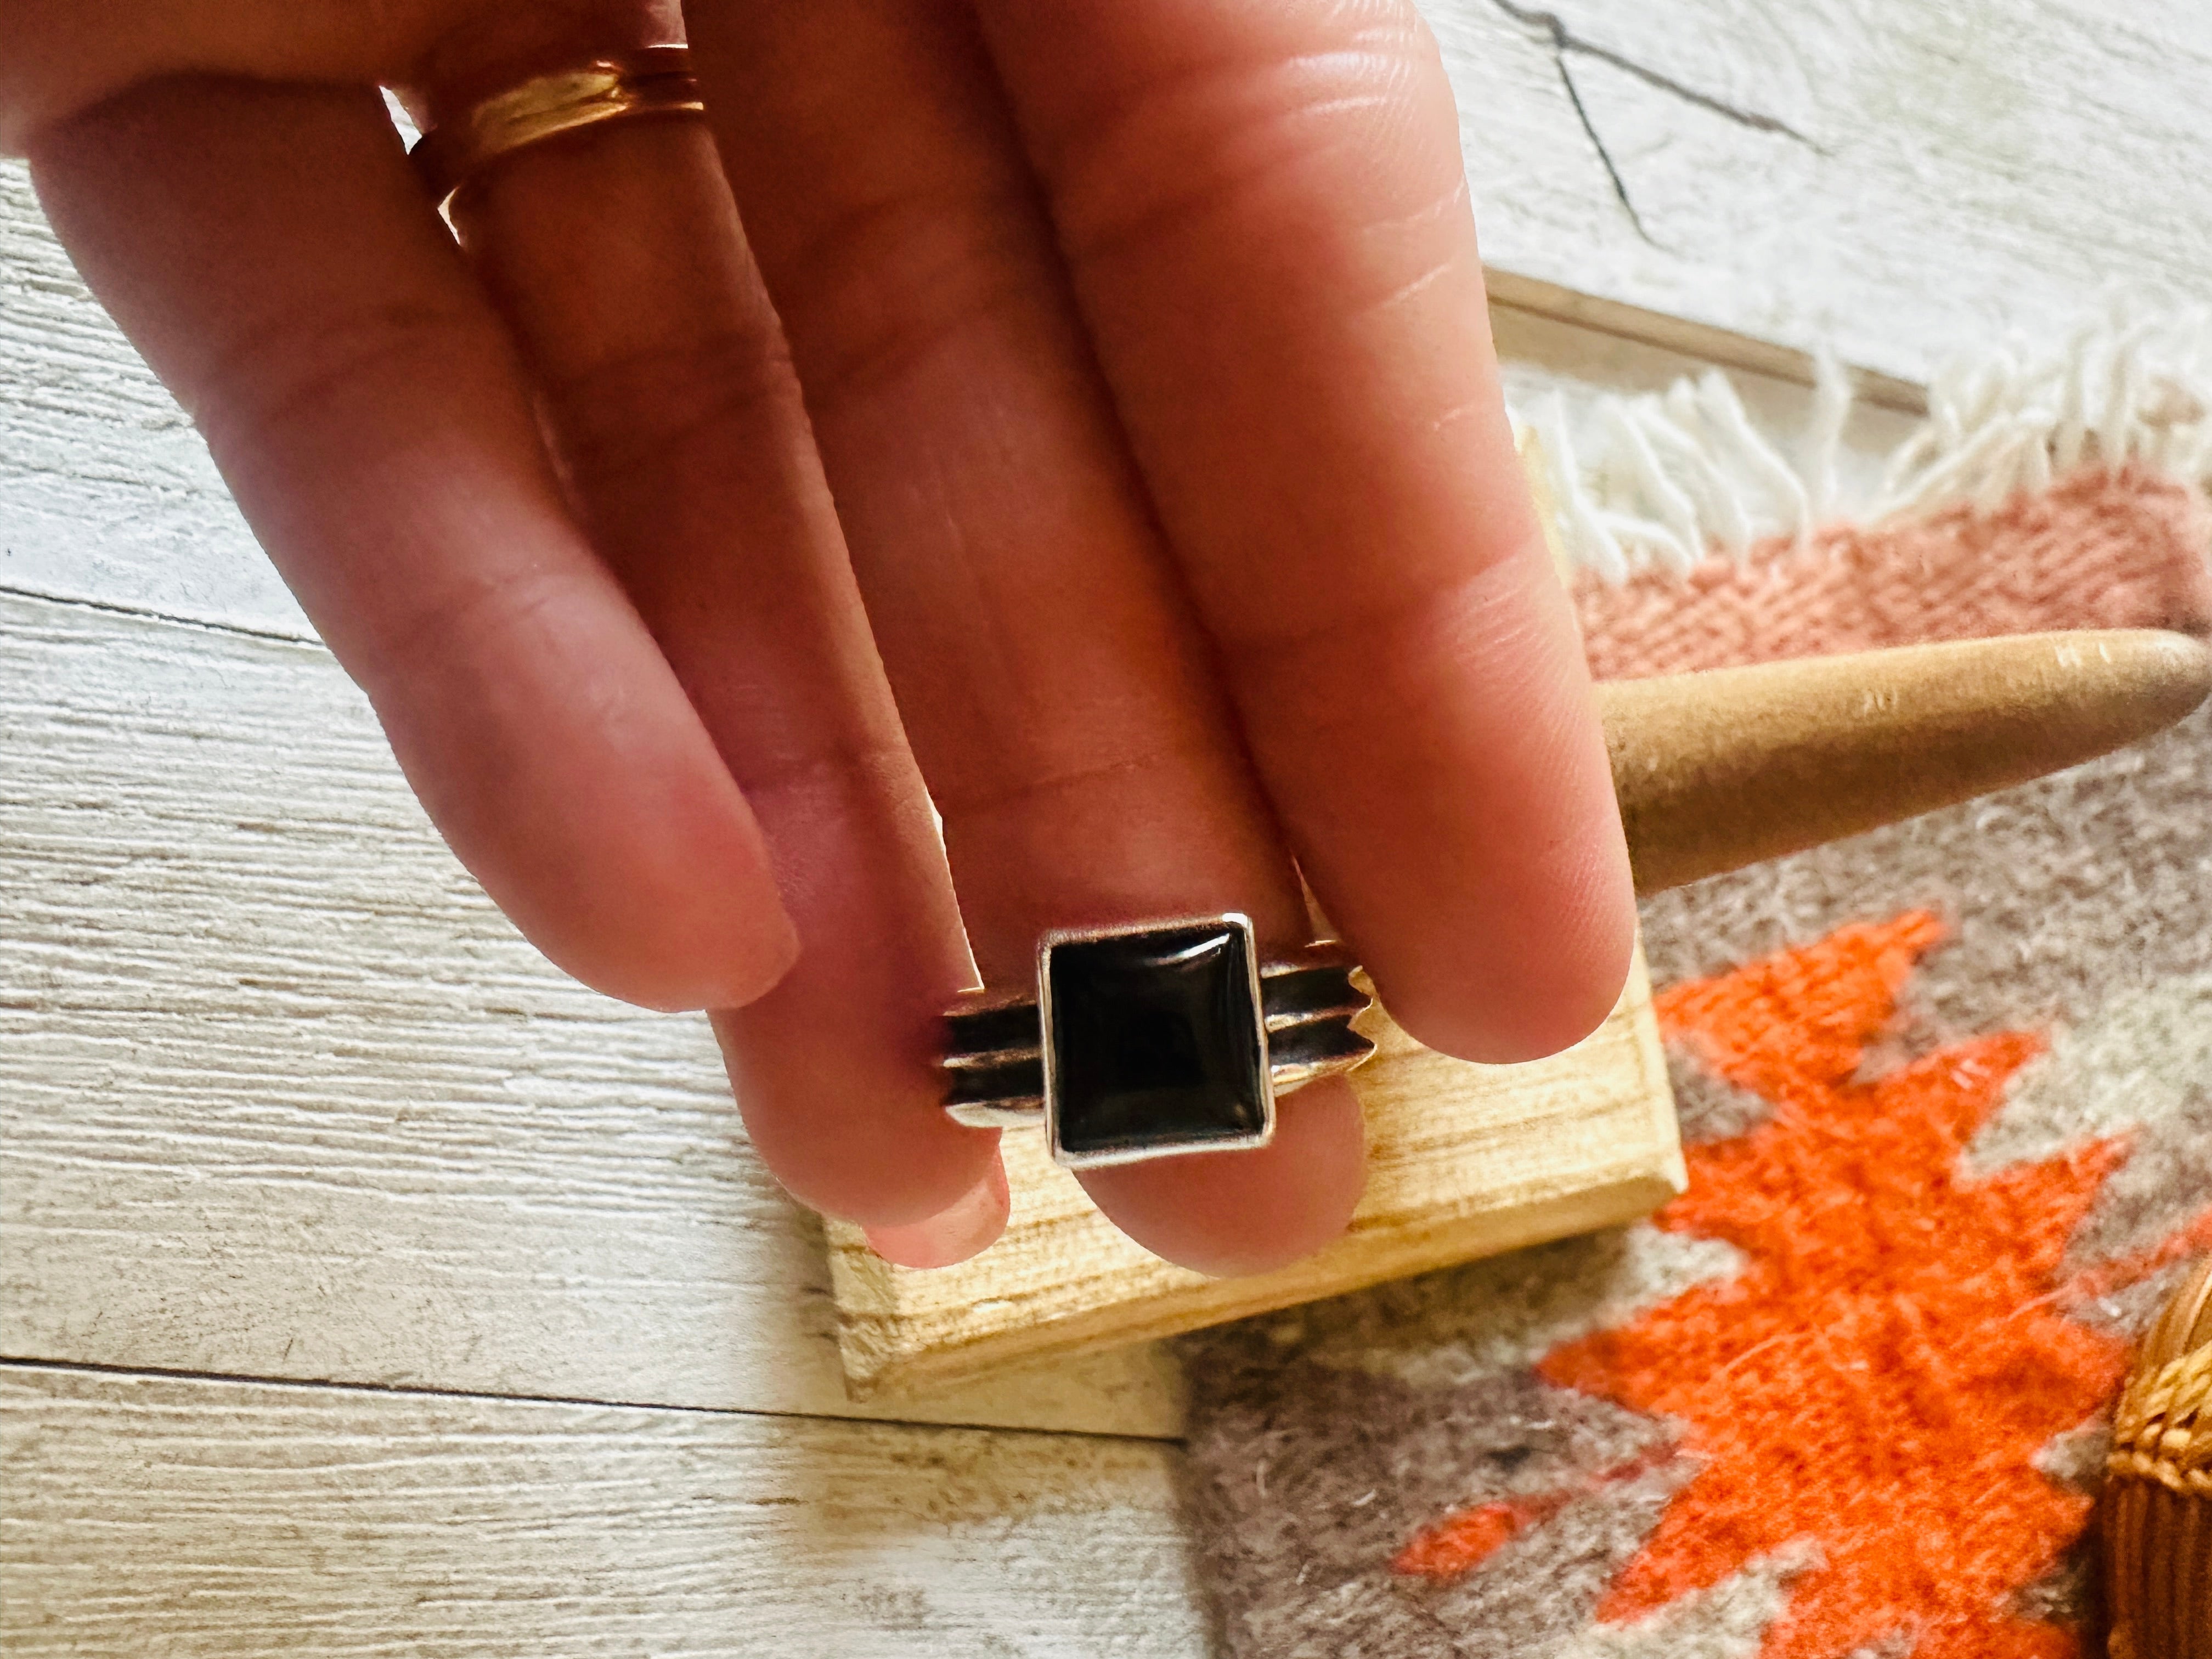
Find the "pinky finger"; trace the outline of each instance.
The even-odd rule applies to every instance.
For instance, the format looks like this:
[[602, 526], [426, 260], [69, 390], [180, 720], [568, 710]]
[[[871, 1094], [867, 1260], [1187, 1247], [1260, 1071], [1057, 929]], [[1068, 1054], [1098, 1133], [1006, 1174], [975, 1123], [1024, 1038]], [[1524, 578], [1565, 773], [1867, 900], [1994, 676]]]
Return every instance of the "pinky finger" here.
[[43, 203], [87, 279], [198, 422], [248, 520], [326, 641], [369, 696], [405, 772], [448, 842], [495, 900], [554, 962], [605, 992], [659, 1008], [729, 1006], [752, 1000], [783, 975], [798, 948], [755, 818], [653, 638], [568, 514], [509, 343], [414, 179], [374, 92], [195, 78], [140, 88], [33, 138], [30, 155]]

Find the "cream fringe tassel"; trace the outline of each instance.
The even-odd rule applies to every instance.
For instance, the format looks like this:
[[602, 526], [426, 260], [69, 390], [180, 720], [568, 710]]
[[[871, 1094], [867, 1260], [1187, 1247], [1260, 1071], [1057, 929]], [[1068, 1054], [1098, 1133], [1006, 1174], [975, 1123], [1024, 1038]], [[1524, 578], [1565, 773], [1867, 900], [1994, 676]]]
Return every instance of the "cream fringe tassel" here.
[[1562, 544], [1572, 562], [1614, 582], [1653, 568], [1681, 574], [1717, 550], [1743, 561], [1759, 546], [1797, 548], [1823, 525], [1845, 515], [1869, 523], [1964, 501], [1990, 507], [2088, 461], [2142, 460], [2174, 477], [2212, 487], [2212, 307], [2179, 307], [2116, 296], [2102, 313], [2042, 354], [2021, 346], [1964, 359], [1943, 369], [1929, 386], [1927, 417], [1894, 451], [1871, 499], [1844, 499], [1838, 483], [1843, 434], [1854, 407], [1847, 373], [1830, 357], [1819, 361], [1811, 414], [1794, 459], [1754, 425], [1727, 376], [1717, 370], [1679, 381], [1662, 394], [1601, 396], [1571, 416], [1557, 392], [1524, 418], [1550, 460]]

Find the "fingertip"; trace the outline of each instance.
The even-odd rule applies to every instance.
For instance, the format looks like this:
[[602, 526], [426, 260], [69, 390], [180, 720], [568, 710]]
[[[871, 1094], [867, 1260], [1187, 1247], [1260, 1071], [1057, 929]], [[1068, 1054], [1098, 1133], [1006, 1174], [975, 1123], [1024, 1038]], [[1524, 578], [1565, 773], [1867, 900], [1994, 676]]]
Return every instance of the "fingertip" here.
[[871, 1249], [894, 1266], [926, 1270], [949, 1267], [973, 1257], [993, 1243], [1003, 1232], [1010, 1214], [1010, 1191], [1003, 1164], [994, 1158], [983, 1179], [948, 1207], [919, 1223], [863, 1228]]
[[1427, 1048], [1481, 1064], [1517, 1064], [1546, 1058], [1573, 1046], [1600, 1029], [1618, 1006], [1630, 971], [1636, 941], [1636, 912], [1625, 862], [1600, 855], [1585, 879], [1569, 886], [1566, 896], [1550, 903], [1540, 896], [1517, 904], [1482, 937], [1432, 939], [1407, 960], [1369, 963], [1380, 1000], [1401, 1028]]
[[770, 889], [765, 902], [758, 894], [724, 895], [720, 903], [685, 904], [696, 913], [678, 926], [635, 927], [617, 939], [548, 941], [524, 930], [556, 966], [591, 988], [616, 1000], [658, 1012], [676, 1013], [747, 1007], [774, 992], [796, 965], [802, 948], [797, 930]]
[[1335, 1078], [1310, 1085], [1279, 1103], [1278, 1132], [1269, 1146], [1255, 1151], [1194, 1155], [1086, 1171], [1081, 1182], [1103, 1212], [1136, 1243], [1173, 1263], [1215, 1277], [1244, 1277], [1278, 1270], [1321, 1249], [1344, 1235], [1365, 1185], [1361, 1108], [1348, 1082]]
[[1381, 639], [1346, 645], [1306, 678], [1364, 687], [1364, 719], [1307, 750], [1288, 747], [1274, 757], [1285, 810], [1316, 894], [1360, 957], [1395, 1020], [1423, 1045], [1477, 1063], [1522, 1063], [1568, 1048], [1601, 1025], [1619, 1000], [1634, 946], [1634, 888], [1605, 741], [1570, 609], [1549, 569], [1533, 554], [1509, 558]]
[[798, 931], [771, 888], [767, 895], [740, 893], [726, 897], [719, 912], [662, 941], [643, 940], [632, 946], [631, 961], [611, 969], [601, 989], [617, 998], [664, 1012], [683, 1012], [748, 1006], [769, 994], [786, 979], [798, 961], [802, 948]]
[[752, 1147], [784, 1188], [807, 1207], [876, 1230], [921, 1226], [961, 1204], [998, 1169], [999, 1131], [963, 1127], [945, 1115], [930, 1042], [936, 1030], [938, 1001], [901, 982], [897, 965], [864, 948], [871, 941], [840, 936], [820, 941], [775, 989], [746, 1006], [715, 1010], [711, 1018]]
[[709, 774], [696, 793], [709, 796], [654, 815], [605, 803], [584, 791], [568, 833], [557, 837], [532, 834], [527, 811], [514, 811], [492, 822], [494, 805], [471, 801], [452, 811], [450, 791], [436, 791], [433, 812], [493, 899], [554, 964], [603, 995], [665, 1013], [739, 1007], [756, 1002], [785, 980], [801, 954], [800, 935], [781, 896], [764, 840], [742, 797], [726, 778]]
[[769, 993], [787, 977], [797, 962], [803, 948], [796, 924], [778, 897], [764, 909], [746, 912], [730, 950], [716, 954], [705, 996], [693, 1007], [744, 1007]]
[[1389, 985], [1378, 985], [1379, 997], [1396, 1024], [1423, 1047], [1459, 1059], [1483, 1065], [1517, 1065], [1544, 1059], [1571, 1048], [1599, 1030], [1617, 1006], [1627, 975], [1625, 956], [1618, 969], [1578, 974], [1565, 983], [1516, 981], [1486, 973], [1486, 996], [1473, 1000], [1453, 987], [1398, 996]]
[[1004, 1172], [997, 1152], [998, 1132], [930, 1125], [867, 1146], [785, 1133], [747, 1115], [754, 1146], [778, 1181], [797, 1200], [818, 1212], [853, 1222], [872, 1234], [927, 1227], [969, 1200], [981, 1184]]

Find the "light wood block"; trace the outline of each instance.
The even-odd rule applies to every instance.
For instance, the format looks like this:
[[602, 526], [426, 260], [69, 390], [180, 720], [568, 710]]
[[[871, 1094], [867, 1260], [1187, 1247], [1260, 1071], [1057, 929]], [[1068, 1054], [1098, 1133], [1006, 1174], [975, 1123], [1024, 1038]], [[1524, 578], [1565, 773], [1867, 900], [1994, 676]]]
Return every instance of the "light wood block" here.
[[839, 1223], [828, 1228], [842, 1358], [855, 1394], [971, 1377], [1009, 1364], [1161, 1337], [1640, 1216], [1680, 1189], [1685, 1178], [1669, 1089], [1640, 953], [1619, 1006], [1597, 1032], [1563, 1054], [1523, 1066], [1481, 1066], [1419, 1047], [1376, 1009], [1359, 1022], [1378, 1052], [1351, 1077], [1366, 1114], [1369, 1185], [1347, 1235], [1327, 1250], [1273, 1274], [1217, 1280], [1163, 1261], [1126, 1238], [1097, 1212], [1072, 1176], [1051, 1163], [1037, 1133], [1010, 1132], [1002, 1141], [1012, 1195], [1012, 1221], [1003, 1239], [965, 1264], [924, 1273], [892, 1267], [870, 1251], [858, 1230]]

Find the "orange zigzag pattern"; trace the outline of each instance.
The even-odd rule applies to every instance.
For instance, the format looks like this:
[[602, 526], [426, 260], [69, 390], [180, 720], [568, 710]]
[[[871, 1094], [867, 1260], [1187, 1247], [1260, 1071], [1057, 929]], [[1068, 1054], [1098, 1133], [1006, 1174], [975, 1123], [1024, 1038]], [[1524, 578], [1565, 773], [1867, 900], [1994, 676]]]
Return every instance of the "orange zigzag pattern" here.
[[[2042, 1449], [2107, 1404], [2124, 1369], [2123, 1345], [2063, 1317], [2058, 1270], [2067, 1241], [2125, 1149], [2106, 1140], [1978, 1179], [1960, 1170], [1959, 1157], [2015, 1071], [2043, 1047], [2036, 1036], [2007, 1032], [1948, 1048], [1870, 1081], [1856, 1075], [1869, 1044], [1893, 1020], [1898, 991], [1942, 930], [1933, 916], [1914, 912], [1884, 924], [1846, 927], [1818, 943], [1669, 991], [1657, 1001], [1662, 1028], [1721, 1077], [1773, 1103], [1771, 1117], [1743, 1136], [1690, 1151], [1690, 1188], [1654, 1218], [1659, 1227], [1730, 1241], [1748, 1258], [1740, 1276], [1693, 1287], [1623, 1326], [1555, 1349], [1539, 1367], [1547, 1378], [1681, 1424], [1678, 1451], [1699, 1465], [1599, 1609], [1603, 1620], [1630, 1620], [1725, 1579], [1757, 1559], [1808, 1540], [1819, 1549], [1764, 1642], [1763, 1659], [1831, 1659], [1896, 1637], [1910, 1638], [1917, 1659], [2060, 1659], [2076, 1651], [2070, 1634], [2010, 1611], [2016, 1593], [2051, 1571], [2085, 1523], [2089, 1502], [2034, 1467]], [[1560, 1506], [1564, 1498], [1480, 1504], [1421, 1534], [1393, 1562], [1401, 1572], [1456, 1577]]]

